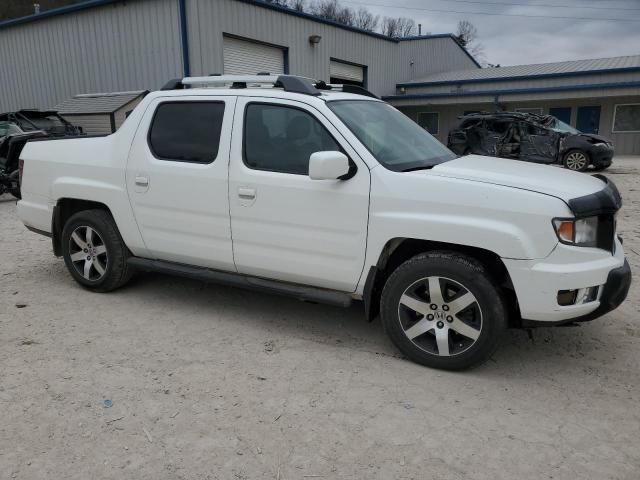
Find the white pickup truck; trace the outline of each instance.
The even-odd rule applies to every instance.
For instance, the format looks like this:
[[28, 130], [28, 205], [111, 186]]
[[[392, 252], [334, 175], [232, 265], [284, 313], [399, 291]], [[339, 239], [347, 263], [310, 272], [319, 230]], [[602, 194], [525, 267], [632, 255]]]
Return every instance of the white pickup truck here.
[[22, 199], [18, 204], [19, 216], [29, 229], [52, 237], [55, 256], [62, 256], [75, 281], [96, 292], [107, 292], [125, 284], [135, 270], [157, 271], [296, 296], [304, 300], [347, 306], [354, 300], [362, 301], [368, 319], [379, 315], [391, 340], [409, 359], [436, 368], [460, 369], [479, 364], [493, 353], [506, 327], [563, 324], [594, 319], [616, 308], [626, 297], [632, 278], [615, 225], [621, 199], [615, 185], [603, 176], [594, 176], [510, 160], [471, 155], [459, 158], [400, 112], [367, 93], [292, 76], [219, 77], [176, 79], [144, 99], [115, 134], [103, 137], [30, 140], [20, 156]]

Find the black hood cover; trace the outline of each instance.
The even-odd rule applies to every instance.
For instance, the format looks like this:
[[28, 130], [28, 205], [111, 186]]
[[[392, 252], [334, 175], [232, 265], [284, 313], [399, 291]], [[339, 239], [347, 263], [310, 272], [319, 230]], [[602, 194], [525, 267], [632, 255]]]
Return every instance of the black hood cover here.
[[600, 215], [614, 214], [622, 207], [622, 199], [616, 186], [613, 182], [603, 175], [596, 174], [595, 177], [603, 181], [605, 185], [603, 189], [595, 193], [569, 200], [568, 204], [576, 217], [586, 217]]

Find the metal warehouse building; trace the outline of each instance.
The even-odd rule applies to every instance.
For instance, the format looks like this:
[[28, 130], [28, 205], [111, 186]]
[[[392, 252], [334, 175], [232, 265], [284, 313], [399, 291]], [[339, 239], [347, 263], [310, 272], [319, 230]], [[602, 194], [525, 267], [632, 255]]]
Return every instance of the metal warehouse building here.
[[360, 83], [380, 95], [394, 94], [396, 83], [440, 72], [478, 67], [477, 63], [449, 34], [425, 36], [399, 40], [345, 26], [255, 0], [95, 0], [0, 23], [0, 85], [0, 110], [51, 107], [77, 94], [158, 89], [171, 78], [193, 75], [255, 73], [263, 71], [273, 73], [292, 73], [320, 79]]
[[396, 94], [385, 98], [445, 142], [449, 131], [455, 124], [459, 116], [469, 112], [504, 110], [550, 114], [586, 133], [596, 133], [612, 139], [618, 154], [640, 154], [640, 55], [634, 56], [481, 69], [476, 68], [431, 74], [423, 78], [399, 83]]
[[289, 73], [342, 83], [361, 84], [394, 104], [443, 141], [459, 115], [474, 111], [504, 109], [551, 113], [577, 128], [611, 137], [619, 154], [640, 154], [640, 56], [483, 69], [450, 34], [431, 35], [394, 39], [324, 20], [257, 0], [94, 0], [0, 23], [0, 111], [57, 106], [82, 93], [146, 91], [160, 88], [168, 79], [191, 75], [277, 73]]

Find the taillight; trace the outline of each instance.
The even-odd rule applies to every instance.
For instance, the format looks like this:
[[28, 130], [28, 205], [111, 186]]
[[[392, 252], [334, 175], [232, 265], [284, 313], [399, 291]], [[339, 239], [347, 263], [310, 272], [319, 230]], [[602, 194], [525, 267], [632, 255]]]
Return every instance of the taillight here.
[[19, 159], [18, 165], [19, 175], [19, 183], [21, 186], [22, 182], [24, 166], [24, 161], [23, 159]]

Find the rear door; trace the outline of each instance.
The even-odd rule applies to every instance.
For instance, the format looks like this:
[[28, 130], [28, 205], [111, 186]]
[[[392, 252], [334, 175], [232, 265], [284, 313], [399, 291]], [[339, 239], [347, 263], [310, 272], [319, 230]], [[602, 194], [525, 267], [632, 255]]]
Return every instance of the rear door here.
[[[311, 106], [291, 100], [263, 98], [239, 98], [236, 110], [231, 154], [229, 190], [235, 264], [239, 273], [349, 292], [355, 290], [364, 266], [368, 220], [370, 177], [368, 168], [337, 130], [322, 114]], [[309, 158], [313, 152], [340, 149], [350, 158], [357, 169], [353, 177], [343, 180], [313, 180], [308, 176]]]
[[532, 162], [541, 163], [555, 163], [558, 154], [559, 134], [549, 129], [527, 122], [520, 122], [520, 159]]
[[235, 270], [232, 251], [228, 196], [228, 164], [232, 122], [236, 97], [222, 96], [161, 97], [151, 103], [144, 114], [131, 147], [126, 174], [128, 192], [135, 216], [150, 257], [165, 260], [225, 270]]

